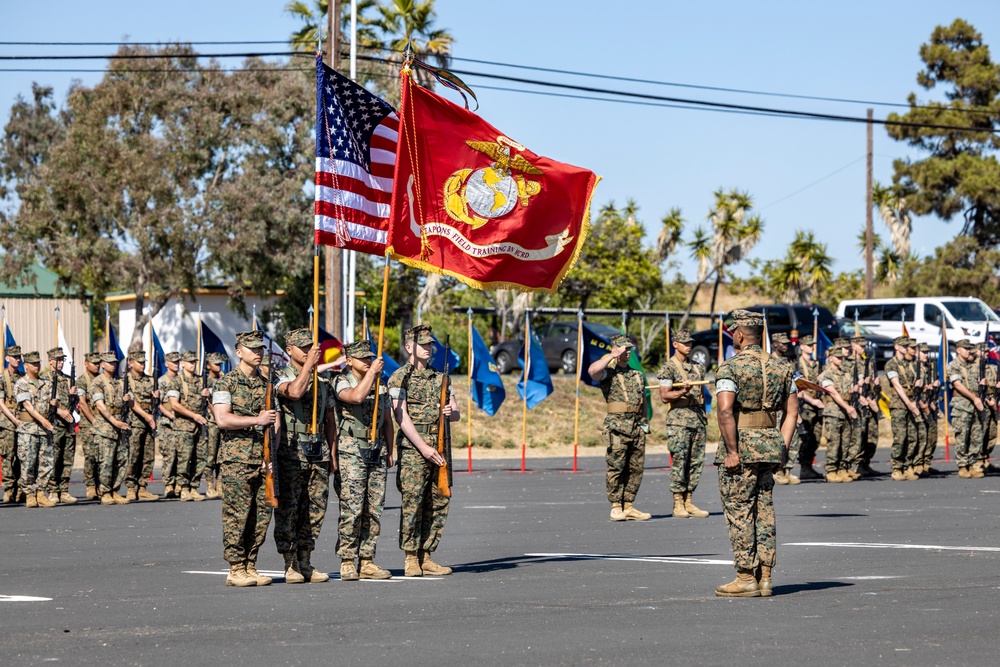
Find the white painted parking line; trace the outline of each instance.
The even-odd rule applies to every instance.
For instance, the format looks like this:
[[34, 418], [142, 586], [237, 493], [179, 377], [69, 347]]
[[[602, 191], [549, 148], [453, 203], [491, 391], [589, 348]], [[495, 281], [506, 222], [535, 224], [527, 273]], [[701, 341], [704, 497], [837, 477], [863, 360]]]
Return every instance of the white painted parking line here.
[[464, 507], [466, 509], [507, 509], [507, 506], [495, 505], [469, 505]]
[[597, 560], [646, 562], [715, 565], [725, 565], [732, 566], [733, 561], [686, 557], [660, 556], [632, 556], [605, 554], [559, 553], [527, 553], [525, 557], [571, 560]]
[[[440, 581], [442, 577], [423, 576], [421, 577], [394, 577], [390, 579], [379, 580], [367, 579], [361, 579], [360, 582], [383, 583], [408, 582], [415, 581]], [[215, 575], [228, 576], [229, 570], [220, 570], [218, 571], [183, 571], [184, 574]], [[258, 573], [274, 578], [284, 578], [284, 572], [259, 570]], [[340, 581], [339, 573], [328, 573], [331, 581]]]
[[44, 597], [27, 596], [19, 595], [0, 595], [0, 602], [37, 602], [52, 601], [52, 598]]
[[839, 579], [848, 580], [859, 581], [878, 580], [882, 580], [904, 578], [907, 576], [905, 575], [891, 575], [881, 576], [874, 575], [870, 576], [839, 577]]
[[845, 543], [823, 542], [801, 542], [797, 543], [786, 543], [782, 546], [814, 546], [848, 548], [898, 549], [939, 550], [991, 552], [1000, 552], [1000, 547], [968, 546], [938, 545], [906, 544], [878, 543]]

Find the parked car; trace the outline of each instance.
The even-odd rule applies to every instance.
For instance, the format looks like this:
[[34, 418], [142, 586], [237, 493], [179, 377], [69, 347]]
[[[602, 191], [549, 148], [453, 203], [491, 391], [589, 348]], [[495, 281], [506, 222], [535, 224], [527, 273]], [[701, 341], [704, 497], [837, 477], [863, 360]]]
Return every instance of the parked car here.
[[1000, 340], [1000, 317], [977, 297], [945, 297], [908, 297], [848, 300], [840, 302], [837, 311], [838, 316], [846, 320], [853, 320], [856, 314], [859, 322], [878, 334], [893, 337], [901, 335], [903, 323], [911, 337], [934, 348], [940, 347], [941, 327], [944, 322], [948, 340], [952, 342], [966, 338], [975, 343], [983, 341], [988, 327], [993, 340]]
[[[813, 332], [813, 309], [817, 311], [817, 326], [832, 340], [840, 335], [839, 322], [827, 308], [810, 304], [791, 305], [779, 304], [749, 306], [746, 310], [758, 312], [766, 312], [767, 323], [769, 333], [783, 332], [788, 334], [795, 345], [800, 337]], [[719, 343], [718, 324], [716, 321], [711, 329], [693, 333], [691, 359], [709, 369], [718, 359]], [[733, 321], [727, 313], [723, 319], [729, 327]]]
[[[535, 331], [539, 339], [550, 371], [560, 370], [571, 375], [576, 372], [577, 356], [577, 321], [555, 321], [537, 327]], [[499, 373], [504, 374], [512, 372], [520, 368], [518, 359], [523, 346], [523, 339], [517, 338], [495, 345], [491, 350]], [[608, 339], [621, 333], [620, 329], [607, 325], [587, 321], [586, 326], [600, 336]]]

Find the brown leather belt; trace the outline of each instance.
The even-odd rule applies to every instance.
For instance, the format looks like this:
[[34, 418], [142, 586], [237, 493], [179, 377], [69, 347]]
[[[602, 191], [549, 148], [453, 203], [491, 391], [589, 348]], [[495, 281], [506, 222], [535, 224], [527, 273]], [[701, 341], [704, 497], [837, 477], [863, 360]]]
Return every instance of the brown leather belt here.
[[754, 429], [775, 428], [777, 424], [775, 414], [772, 412], [760, 410], [756, 411], [739, 412], [737, 416], [737, 429]]
[[640, 413], [641, 405], [633, 406], [627, 403], [618, 401], [612, 401], [607, 403], [607, 408], [608, 414]]

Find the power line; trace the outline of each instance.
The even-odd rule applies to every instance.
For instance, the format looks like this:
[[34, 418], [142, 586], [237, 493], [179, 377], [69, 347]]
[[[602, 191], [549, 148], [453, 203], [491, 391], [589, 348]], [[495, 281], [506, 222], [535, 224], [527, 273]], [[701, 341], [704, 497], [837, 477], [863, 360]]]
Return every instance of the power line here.
[[775, 205], [793, 197], [839, 173], [859, 162], [865, 159], [867, 155], [863, 155], [814, 181], [800, 188], [785, 196], [760, 207], [760, 211]]
[[183, 58], [189, 57], [200, 58], [256, 57], [273, 56], [304, 56], [310, 54], [294, 51], [285, 51], [281, 52], [257, 52], [235, 53], [211, 53], [207, 54], [191, 53], [157, 54], [123, 54], [101, 55], [45, 55], [37, 56], [15, 55], [0, 55], [0, 60], [5, 61], [40, 60], [139, 60], [150, 59]]
[[246, 45], [269, 44], [288, 44], [288, 40], [254, 40], [232, 41], [202, 41], [166, 40], [155, 42], [42, 42], [20, 41], [0, 41], [0, 46], [161, 46], [169, 44], [200, 45]]

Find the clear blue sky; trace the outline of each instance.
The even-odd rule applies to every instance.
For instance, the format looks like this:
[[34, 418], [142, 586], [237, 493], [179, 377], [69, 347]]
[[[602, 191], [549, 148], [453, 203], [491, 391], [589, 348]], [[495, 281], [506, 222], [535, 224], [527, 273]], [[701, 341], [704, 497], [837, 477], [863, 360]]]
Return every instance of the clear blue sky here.
[[[1000, 4], [988, 1], [837, 2], [702, 3], [655, 1], [608, 3], [594, 0], [496, 3], [491, 7], [467, 0], [437, 0], [438, 22], [455, 36], [454, 56], [690, 84], [902, 103], [913, 90], [924, 100], [941, 93], [919, 89], [914, 79], [921, 66], [917, 50], [935, 27], [961, 17], [973, 23], [1000, 60]], [[685, 237], [705, 218], [713, 191], [720, 187], [749, 190], [766, 221], [765, 233], [753, 256], [768, 258], [782, 256], [796, 229], [811, 229], [828, 247], [837, 271], [860, 268], [863, 262], [854, 240], [865, 219], [865, 125], [763, 117], [564, 99], [489, 90], [482, 85], [525, 87], [468, 76], [465, 80], [478, 91], [481, 116], [537, 153], [592, 169], [603, 176], [594, 204], [636, 198], [650, 238], [659, 231], [659, 220], [670, 207], [679, 206], [688, 222]], [[297, 24], [283, 12], [284, 0], [130, 2], [106, 0], [85, 3], [57, 0], [41, 3], [0, 0], [0, 41], [284, 40]], [[772, 98], [504, 70], [506, 74], [674, 96], [864, 116], [865, 105]], [[0, 111], [5, 122], [16, 95], [30, 96], [32, 80], [53, 86], [61, 102], [73, 78], [92, 85], [101, 74], [0, 73]], [[914, 221], [913, 252], [924, 256], [958, 232], [960, 225], [925, 217]], [[916, 155], [875, 127], [875, 179], [890, 182], [893, 159]], [[104, 53], [113, 47], [42, 47], [0, 46], [1, 54]], [[99, 68], [104, 61], [38, 62], [0, 63], [0, 67]], [[486, 66], [456, 61], [455, 68], [484, 71]], [[201, 48], [202, 52], [261, 48], [221, 46]], [[682, 269], [689, 279], [695, 271], [684, 251]], [[876, 106], [875, 117], [884, 117], [890, 109]], [[876, 231], [889, 236], [876, 216]]]

